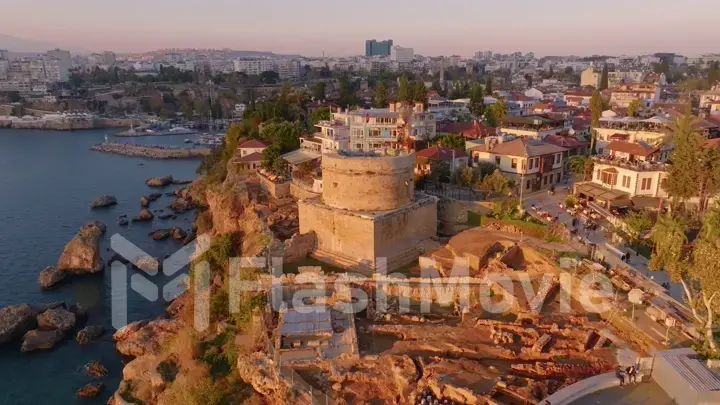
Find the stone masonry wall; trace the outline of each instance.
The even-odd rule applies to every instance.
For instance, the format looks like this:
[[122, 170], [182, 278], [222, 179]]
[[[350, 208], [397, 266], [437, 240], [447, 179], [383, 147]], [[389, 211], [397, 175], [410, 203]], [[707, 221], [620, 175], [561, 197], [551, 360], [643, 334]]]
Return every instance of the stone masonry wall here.
[[315, 231], [318, 250], [342, 256], [358, 263], [374, 259], [373, 220], [322, 205], [319, 199], [298, 200], [299, 218], [299, 233], [304, 234]]
[[415, 162], [415, 153], [407, 155], [374, 157], [370, 156], [344, 156], [337, 154], [324, 155], [322, 160], [323, 180], [323, 200], [327, 205], [337, 208], [358, 211], [387, 211], [395, 209], [407, 204], [413, 199], [414, 191], [413, 170]]

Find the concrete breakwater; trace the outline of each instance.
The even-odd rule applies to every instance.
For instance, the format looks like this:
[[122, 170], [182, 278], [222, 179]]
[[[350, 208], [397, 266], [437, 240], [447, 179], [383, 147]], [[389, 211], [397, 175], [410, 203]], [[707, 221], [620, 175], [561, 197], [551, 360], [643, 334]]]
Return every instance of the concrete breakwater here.
[[143, 157], [154, 159], [180, 159], [201, 158], [210, 154], [211, 150], [206, 148], [194, 148], [190, 149], [180, 148], [171, 148], [167, 147], [119, 143], [109, 142], [105, 142], [100, 144], [92, 146], [90, 150], [121, 155]]

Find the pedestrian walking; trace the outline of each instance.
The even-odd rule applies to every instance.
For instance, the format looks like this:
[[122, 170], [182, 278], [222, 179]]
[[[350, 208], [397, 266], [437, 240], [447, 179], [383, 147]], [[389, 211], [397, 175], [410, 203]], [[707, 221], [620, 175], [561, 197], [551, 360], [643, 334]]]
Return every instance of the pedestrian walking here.
[[617, 379], [618, 378], [619, 379], [621, 387], [625, 385], [625, 380], [622, 367], [620, 366], [618, 366], [615, 373]]
[[634, 365], [630, 365], [626, 370], [626, 372], [628, 376], [628, 382], [631, 383], [636, 383], [637, 381], [637, 373]]

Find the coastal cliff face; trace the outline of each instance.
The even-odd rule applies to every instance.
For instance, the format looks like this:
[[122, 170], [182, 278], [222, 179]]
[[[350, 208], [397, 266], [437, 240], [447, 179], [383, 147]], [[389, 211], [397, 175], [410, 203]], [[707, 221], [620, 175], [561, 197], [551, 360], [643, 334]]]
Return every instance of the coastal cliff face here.
[[[174, 301], [167, 310], [167, 316], [156, 320], [135, 322], [117, 331], [113, 336], [119, 353], [136, 358], [125, 366], [121, 385], [108, 403], [116, 405], [135, 403], [158, 405], [185, 403], [216, 405], [223, 403], [244, 403], [248, 400], [259, 400], [258, 394], [237, 370], [238, 353], [250, 354], [258, 348], [252, 343], [243, 343], [238, 340], [243, 333], [245, 315], [234, 315], [227, 312], [228, 289], [225, 279], [227, 272], [226, 265], [213, 264], [211, 270], [214, 276], [211, 288], [211, 327], [200, 332], [194, 328], [194, 291], [187, 292]], [[198, 229], [198, 233], [211, 235], [213, 245], [221, 240], [232, 240], [232, 254], [254, 256], [263, 251], [269, 239], [269, 229], [256, 213], [244, 182], [236, 181], [208, 185], [203, 178], [191, 184], [176, 197], [190, 200], [201, 209], [199, 215], [206, 217], [211, 224], [206, 225], [204, 230]], [[211, 247], [212, 254], [219, 254]]]

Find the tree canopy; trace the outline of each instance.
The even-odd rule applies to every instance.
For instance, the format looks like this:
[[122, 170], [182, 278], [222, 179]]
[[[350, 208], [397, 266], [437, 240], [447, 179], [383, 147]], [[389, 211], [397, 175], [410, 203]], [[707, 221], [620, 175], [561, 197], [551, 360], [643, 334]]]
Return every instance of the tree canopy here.
[[384, 108], [388, 106], [388, 96], [386, 88], [383, 82], [381, 80], [377, 86], [375, 90], [374, 105], [378, 108]]
[[408, 78], [406, 74], [403, 74], [400, 79], [399, 84], [397, 97], [397, 101], [402, 102], [407, 102], [411, 100], [410, 90], [409, 88]]
[[477, 83], [476, 82], [473, 86], [468, 107], [470, 111], [475, 117], [477, 119], [485, 114], [485, 109], [483, 89], [482, 86]]

